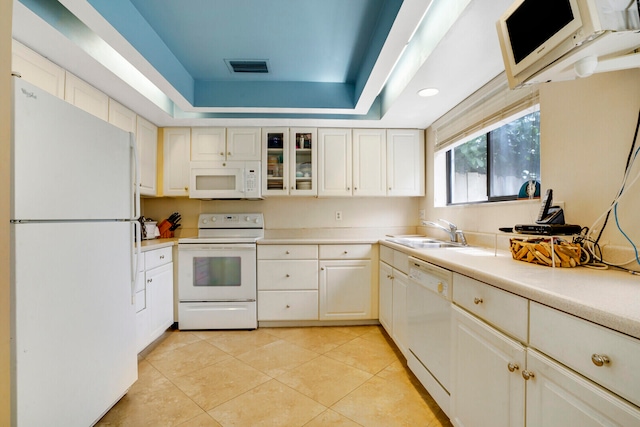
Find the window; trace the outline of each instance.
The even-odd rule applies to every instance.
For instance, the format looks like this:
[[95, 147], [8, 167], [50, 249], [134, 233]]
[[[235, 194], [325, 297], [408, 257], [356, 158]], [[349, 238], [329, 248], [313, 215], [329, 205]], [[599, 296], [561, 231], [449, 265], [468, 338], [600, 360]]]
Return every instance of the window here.
[[540, 118], [538, 105], [500, 122], [468, 139], [452, 145], [446, 152], [447, 204], [453, 204], [494, 201], [513, 200], [517, 198], [523, 183], [540, 180]]

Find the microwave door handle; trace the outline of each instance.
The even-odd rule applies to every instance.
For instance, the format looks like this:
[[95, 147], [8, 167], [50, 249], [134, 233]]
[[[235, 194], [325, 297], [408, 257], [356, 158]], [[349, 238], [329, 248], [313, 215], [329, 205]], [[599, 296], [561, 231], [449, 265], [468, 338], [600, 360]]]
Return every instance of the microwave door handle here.
[[243, 169], [242, 170], [242, 174], [241, 187], [240, 192], [244, 194], [245, 192], [245, 185], [247, 178], [247, 169], [245, 168]]

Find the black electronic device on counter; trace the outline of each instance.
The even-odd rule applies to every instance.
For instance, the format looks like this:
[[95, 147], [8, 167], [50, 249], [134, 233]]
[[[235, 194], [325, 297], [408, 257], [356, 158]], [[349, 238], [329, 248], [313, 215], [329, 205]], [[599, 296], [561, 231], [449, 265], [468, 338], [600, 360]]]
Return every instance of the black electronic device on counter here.
[[514, 226], [514, 231], [518, 233], [544, 235], [564, 235], [577, 234], [581, 232], [582, 227], [578, 225], [565, 224], [564, 214], [563, 209], [558, 206], [552, 206], [553, 198], [553, 190], [548, 188], [542, 201], [536, 224], [519, 224]]

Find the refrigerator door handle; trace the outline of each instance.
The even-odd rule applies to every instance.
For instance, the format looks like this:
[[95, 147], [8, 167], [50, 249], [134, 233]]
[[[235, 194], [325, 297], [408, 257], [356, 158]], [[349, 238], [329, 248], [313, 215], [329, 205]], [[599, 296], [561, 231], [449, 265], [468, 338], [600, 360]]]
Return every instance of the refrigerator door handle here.
[[134, 228], [135, 242], [135, 246], [131, 248], [131, 263], [132, 267], [131, 288], [131, 301], [132, 305], [135, 305], [135, 300], [138, 278], [138, 266], [141, 253], [141, 225], [139, 221], [130, 221]]
[[140, 205], [140, 183], [141, 179], [136, 139], [134, 132], [130, 132], [130, 148], [132, 152], [133, 158], [134, 193], [133, 216], [131, 219], [134, 227], [135, 245], [131, 250], [132, 268], [131, 293], [131, 299], [132, 305], [135, 305], [135, 298], [138, 276], [138, 265], [141, 252], [141, 241], [142, 237], [141, 224], [138, 220], [141, 214]]
[[133, 214], [132, 219], [136, 220], [140, 217], [141, 213], [140, 204], [140, 185], [141, 179], [136, 139], [134, 133], [130, 131], [130, 148], [133, 154], [133, 170], [135, 195], [133, 196], [135, 197], [133, 205]]

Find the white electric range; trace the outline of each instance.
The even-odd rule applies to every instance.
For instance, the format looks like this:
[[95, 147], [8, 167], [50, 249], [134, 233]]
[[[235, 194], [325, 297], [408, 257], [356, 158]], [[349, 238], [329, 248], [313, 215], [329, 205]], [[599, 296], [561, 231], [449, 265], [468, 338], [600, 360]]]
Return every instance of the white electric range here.
[[257, 329], [257, 240], [264, 237], [264, 219], [262, 213], [235, 213], [215, 214], [200, 214], [198, 222], [198, 236], [193, 238], [184, 238], [178, 240], [178, 294], [179, 298], [178, 321], [178, 329]]

